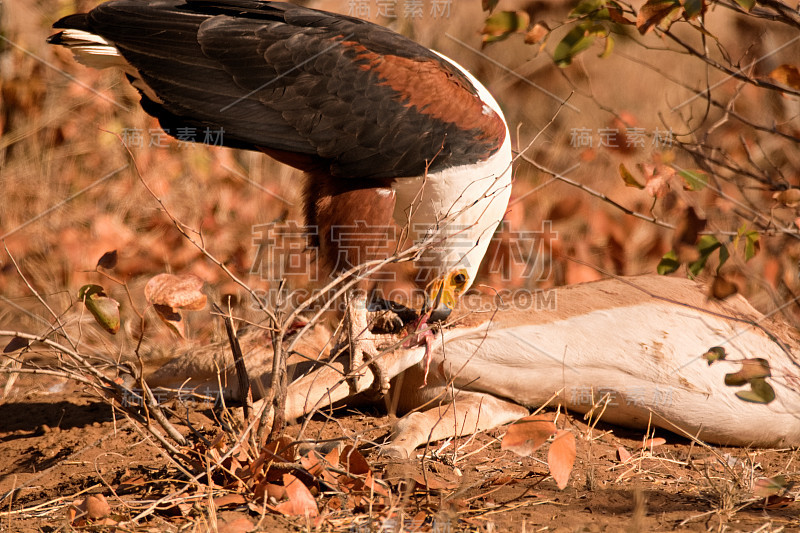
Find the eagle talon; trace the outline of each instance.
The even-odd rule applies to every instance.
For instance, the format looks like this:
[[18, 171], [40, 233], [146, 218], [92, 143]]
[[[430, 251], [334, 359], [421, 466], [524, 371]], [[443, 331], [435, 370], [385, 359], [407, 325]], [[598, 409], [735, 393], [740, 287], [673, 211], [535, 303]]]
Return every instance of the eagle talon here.
[[357, 381], [362, 375], [355, 372], [366, 364], [374, 377], [370, 395], [378, 398], [388, 393], [390, 386], [387, 364], [379, 359], [385, 349], [393, 345], [397, 340], [397, 336], [393, 334], [373, 333], [373, 329], [383, 329], [375, 327], [373, 323], [376, 319], [383, 320], [384, 327], [387, 322], [391, 325], [398, 321], [402, 324], [402, 318], [390, 310], [367, 311], [366, 300], [363, 296], [352, 299], [348, 304], [345, 319], [345, 329], [349, 346], [350, 360], [350, 372], [348, 381], [352, 390], [357, 393]]
[[401, 331], [405, 324], [402, 318], [398, 314], [391, 310], [380, 310], [376, 311], [369, 311], [367, 314], [370, 332], [377, 334], [382, 334], [397, 333]]

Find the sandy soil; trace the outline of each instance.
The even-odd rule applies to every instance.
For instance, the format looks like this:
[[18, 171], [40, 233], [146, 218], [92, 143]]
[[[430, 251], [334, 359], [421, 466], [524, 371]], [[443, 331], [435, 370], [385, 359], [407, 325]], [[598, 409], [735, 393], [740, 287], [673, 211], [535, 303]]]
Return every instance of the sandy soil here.
[[[391, 498], [377, 500], [373, 509], [332, 505], [339, 496], [323, 493], [315, 496], [324, 517], [316, 526], [304, 519], [257, 512], [250, 502], [214, 507], [204, 498], [183, 501], [185, 505], [163, 504], [156, 511], [118, 531], [270, 531], [283, 530], [356, 531], [399, 531], [402, 518], [404, 531], [786, 531], [800, 529], [800, 502], [767, 507], [748, 490], [755, 479], [781, 473], [797, 480], [797, 451], [777, 450], [707, 449], [662, 431], [655, 434], [667, 443], [643, 450], [644, 434], [601, 424], [591, 429], [580, 419], [567, 417], [566, 427], [578, 435], [578, 456], [568, 487], [560, 492], [547, 471], [545, 451], [527, 459], [499, 449], [504, 428], [445, 444], [432, 444], [426, 458], [400, 462], [384, 460], [368, 442], [380, 442], [386, 435], [390, 419], [379, 411], [341, 408], [333, 421], [320, 418], [310, 423], [305, 436], [315, 440], [338, 439], [351, 444], [357, 441], [374, 472], [391, 486]], [[102, 401], [69, 384], [51, 379], [26, 379], [22, 377], [0, 411], [0, 494], [3, 498], [0, 531], [69, 531], [68, 510], [90, 494], [104, 494], [111, 506], [113, 521], [127, 521], [146, 510], [157, 500], [186, 487], [182, 478], [151, 440]], [[219, 426], [214, 414], [202, 405], [192, 404], [189, 419], [198, 432], [211, 436]], [[288, 435], [297, 435], [298, 425], [288, 427]], [[186, 498], [195, 492], [190, 490], [180, 496]]]

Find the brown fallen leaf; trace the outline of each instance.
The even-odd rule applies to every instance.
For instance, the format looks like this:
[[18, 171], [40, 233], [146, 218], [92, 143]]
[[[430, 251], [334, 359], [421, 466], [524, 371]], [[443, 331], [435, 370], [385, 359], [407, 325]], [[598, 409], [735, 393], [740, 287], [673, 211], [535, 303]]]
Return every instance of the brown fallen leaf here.
[[145, 287], [145, 297], [149, 303], [167, 306], [174, 309], [201, 310], [206, 306], [207, 298], [202, 289], [205, 281], [194, 275], [190, 274], [178, 276], [164, 273], [155, 276], [149, 280]]
[[709, 291], [709, 299], [723, 300], [737, 293], [738, 289], [737, 285], [731, 281], [723, 274], [715, 276]]
[[576, 455], [576, 444], [574, 435], [571, 431], [559, 430], [554, 440], [550, 445], [548, 453], [548, 464], [550, 472], [557, 484], [558, 488], [562, 490], [567, 486], [571, 472], [573, 468]]
[[256, 501], [261, 502], [265, 500], [270, 501], [271, 498], [275, 501], [282, 501], [287, 495], [285, 487], [264, 480], [255, 486], [252, 491]]
[[769, 77], [779, 83], [795, 89], [800, 89], [800, 71], [797, 66], [787, 64], [783, 64], [772, 71], [769, 75]]
[[283, 481], [288, 500], [277, 505], [273, 508], [280, 513], [289, 516], [317, 516], [319, 512], [317, 504], [314, 498], [306, 486], [291, 474], [283, 474]]
[[96, 520], [104, 518], [111, 514], [111, 508], [103, 494], [94, 494], [86, 497], [77, 507], [79, 512], [78, 517], [83, 517], [92, 520]]
[[620, 461], [620, 462], [625, 463], [629, 461], [632, 457], [632, 454], [625, 448], [621, 446], [617, 446], [617, 456]]
[[247, 503], [247, 499], [241, 494], [227, 494], [222, 496], [214, 498], [213, 503], [216, 508], [219, 508], [228, 506], [232, 506], [232, 507], [244, 505]]
[[501, 449], [510, 451], [522, 456], [530, 456], [533, 452], [544, 444], [552, 435], [556, 433], [557, 429], [552, 419], [539, 415], [533, 415], [521, 419], [513, 423], [509, 428], [501, 443]]
[[96, 264], [97, 268], [113, 269], [117, 265], [118, 259], [118, 254], [117, 250], [113, 250], [103, 254]]
[[370, 467], [366, 460], [355, 447], [348, 445], [342, 451], [340, 457], [340, 461], [346, 471], [353, 475], [365, 475], [371, 471]]
[[787, 207], [793, 208], [800, 205], [800, 189], [795, 188], [791, 188], [786, 190], [774, 193], [773, 195], [773, 199]]
[[796, 500], [792, 497], [775, 495], [766, 498], [760, 502], [753, 505], [758, 506], [762, 506], [767, 509], [773, 510], [780, 509], [784, 509], [790, 506]]
[[456, 488], [458, 484], [447, 480], [429, 471], [425, 476], [420, 472], [412, 475], [411, 478], [416, 482], [418, 490], [450, 490]]
[[534, 44], [539, 43], [544, 41], [544, 40], [550, 32], [549, 27], [543, 22], [537, 22], [525, 35], [524, 43], [529, 44]]
[[683, 215], [677, 224], [676, 229], [673, 235], [673, 248], [677, 248], [681, 244], [693, 247], [697, 242], [700, 232], [704, 230], [706, 226], [706, 220], [699, 216], [692, 206], [686, 208]]
[[248, 518], [243, 516], [236, 518], [224, 518], [219, 521], [216, 528], [217, 533], [247, 533], [254, 530], [255, 524]]

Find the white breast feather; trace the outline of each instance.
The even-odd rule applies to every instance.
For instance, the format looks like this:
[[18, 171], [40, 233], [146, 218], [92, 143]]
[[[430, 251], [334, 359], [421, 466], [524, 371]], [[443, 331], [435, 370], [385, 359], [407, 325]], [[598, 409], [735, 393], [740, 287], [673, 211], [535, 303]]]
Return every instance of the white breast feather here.
[[[510, 134], [506, 125], [505, 140], [500, 149], [487, 160], [469, 165], [448, 168], [423, 177], [402, 178], [395, 180], [394, 188], [397, 193], [397, 201], [394, 217], [400, 227], [409, 226], [415, 238], [433, 237], [434, 245], [423, 253], [417, 263], [422, 268], [433, 268], [438, 277], [459, 268], [465, 268], [469, 274], [468, 285], [474, 281], [479, 267], [498, 224], [502, 221], [510, 198], [512, 177], [512, 159]], [[482, 101], [505, 121], [501, 109], [488, 90], [465, 69], [453, 61], [440, 54], [443, 58], [459, 69], [475, 86]]]

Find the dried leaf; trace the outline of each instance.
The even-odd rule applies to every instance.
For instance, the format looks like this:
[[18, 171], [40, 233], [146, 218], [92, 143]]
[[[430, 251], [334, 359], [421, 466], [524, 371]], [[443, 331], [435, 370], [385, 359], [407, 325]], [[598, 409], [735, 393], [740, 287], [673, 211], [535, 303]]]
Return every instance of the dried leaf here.
[[627, 25], [633, 25], [636, 23], [628, 19], [624, 16], [622, 10], [614, 6], [608, 5], [607, 7], [609, 15], [610, 20], [618, 24]]
[[696, 211], [691, 207], [687, 207], [683, 216], [676, 226], [673, 238], [673, 248], [676, 249], [681, 243], [690, 246], [694, 246], [697, 242], [699, 233], [705, 229], [706, 225], [706, 220], [697, 215]]
[[766, 509], [773, 510], [784, 509], [788, 507], [795, 502], [795, 498], [788, 496], [771, 496], [766, 498], [761, 503], [757, 502], [753, 505], [756, 507], [762, 507]]
[[296, 446], [293, 441], [293, 440], [287, 437], [281, 437], [278, 439], [266, 444], [262, 448], [262, 452], [267, 452], [278, 457], [281, 460], [288, 462], [292, 462], [295, 460], [296, 450]]
[[286, 490], [283, 486], [272, 483], [266, 480], [264, 480], [253, 487], [253, 494], [256, 500], [260, 502], [267, 501], [279, 501], [286, 498]]
[[319, 455], [315, 452], [311, 451], [305, 456], [300, 459], [301, 466], [307, 470], [311, 475], [332, 485], [336, 484], [336, 476], [330, 470], [330, 468], [335, 468], [338, 463], [338, 449], [335, 449], [327, 455], [330, 455], [335, 452], [334, 463], [329, 462], [327, 457], [320, 459]]
[[787, 207], [793, 208], [800, 205], [800, 189], [791, 188], [786, 190], [778, 192], [772, 195], [774, 199]]
[[769, 75], [770, 78], [779, 83], [797, 90], [800, 90], [800, 72], [796, 66], [787, 64], [783, 64], [772, 71]]
[[538, 22], [526, 33], [524, 41], [527, 44], [536, 44], [544, 41], [549, 34], [550, 30], [546, 24], [542, 22]]
[[411, 476], [418, 486], [419, 490], [450, 490], [457, 487], [459, 483], [448, 481], [432, 472], [428, 472], [425, 476], [421, 473], [416, 473]]
[[782, 493], [787, 485], [787, 479], [785, 475], [780, 475], [770, 478], [760, 478], [754, 482], [753, 493], [756, 497], [765, 498]]
[[228, 494], [214, 498], [213, 503], [216, 508], [227, 507], [235, 507], [239, 506], [246, 505], [247, 501], [243, 494], [234, 493], [232, 494]]
[[288, 500], [275, 506], [276, 511], [288, 516], [317, 516], [319, 512], [316, 501], [306, 486], [291, 474], [283, 474], [283, 481]]
[[617, 449], [617, 456], [620, 461], [620, 462], [625, 463], [629, 461], [632, 457], [632, 455], [627, 449], [622, 446], [618, 446]]
[[139, 489], [148, 482], [146, 480], [142, 475], [131, 476], [122, 478], [117, 486], [115, 490], [118, 494], [135, 489]]
[[545, 443], [558, 430], [551, 419], [537, 415], [523, 418], [513, 423], [509, 428], [501, 443], [501, 449], [511, 451], [521, 456], [529, 456], [537, 449]]
[[153, 307], [160, 319], [175, 333], [182, 339], [186, 339], [185, 324], [182, 315], [171, 307], [157, 304], [156, 303]]
[[723, 300], [737, 293], [738, 291], [738, 287], [723, 275], [715, 276], [710, 289], [709, 298], [719, 300]]
[[248, 533], [254, 530], [255, 524], [248, 518], [244, 516], [231, 518], [230, 516], [220, 517], [216, 529], [217, 533]]
[[366, 460], [355, 447], [348, 445], [342, 450], [340, 458], [342, 464], [345, 470], [352, 475], [365, 475], [371, 471], [370, 467]]
[[3, 353], [10, 353], [27, 348], [30, 344], [30, 341], [27, 340], [20, 337], [14, 336], [11, 340], [3, 349]]
[[88, 496], [79, 504], [78, 508], [88, 519], [95, 520], [107, 517], [111, 514], [111, 508], [103, 494], [94, 494]]
[[161, 305], [170, 307], [174, 309], [201, 310], [206, 306], [207, 296], [201, 292], [204, 284], [203, 280], [192, 274], [178, 276], [170, 274], [159, 274], [148, 281], [145, 290], [145, 296], [148, 302], [155, 305]]
[[679, 0], [648, 0], [640, 9], [637, 18], [636, 27], [643, 36], [656, 25], [662, 24], [668, 27], [683, 9]]
[[576, 444], [574, 435], [571, 431], [559, 430], [549, 448], [548, 455], [548, 465], [552, 476], [556, 482], [559, 489], [562, 490], [567, 486], [571, 472], [573, 468], [576, 455]]
[[118, 255], [117, 250], [113, 250], [103, 254], [96, 264], [96, 269], [101, 267], [107, 269], [113, 269], [117, 265], [118, 259]]
[[499, 0], [482, 0], [482, 7], [483, 11], [487, 11], [491, 13], [495, 8], [499, 2]]
[[389, 495], [388, 490], [382, 485], [376, 482], [376, 480], [372, 473], [373, 472], [368, 472], [365, 477], [363, 484], [363, 490], [364, 490], [372, 494], [376, 494], [381, 496], [388, 497]]
[[661, 198], [665, 196], [669, 193], [671, 180], [676, 173], [675, 170], [668, 166], [660, 164], [645, 164], [641, 166], [643, 172], [646, 177], [646, 183], [644, 189], [648, 194], [654, 198]]
[[640, 189], [644, 189], [644, 185], [640, 184], [631, 173], [625, 166], [624, 164], [620, 163], [619, 168], [619, 173], [623, 180], [626, 186], [635, 188]]

